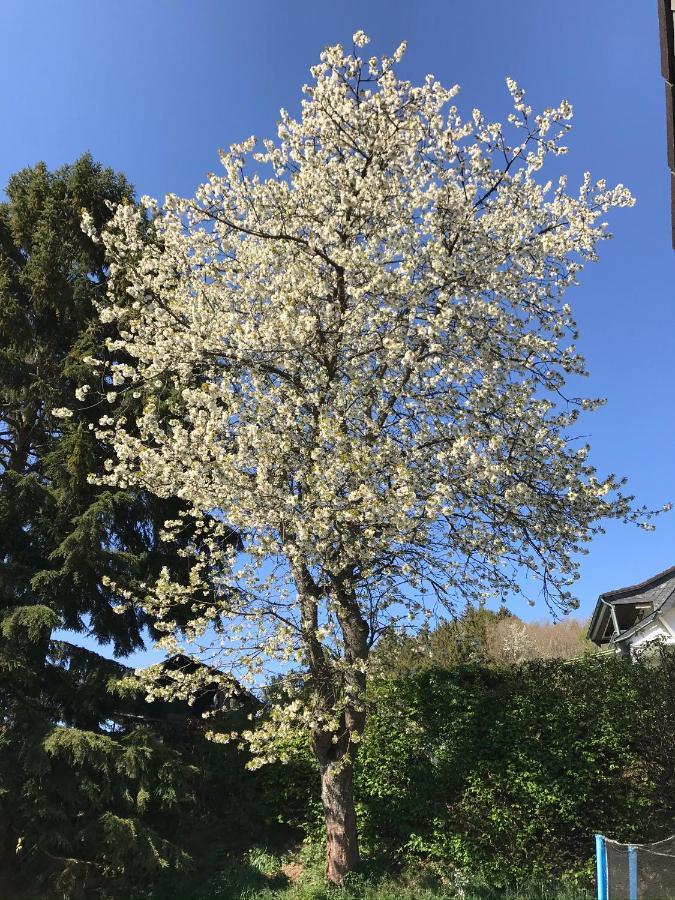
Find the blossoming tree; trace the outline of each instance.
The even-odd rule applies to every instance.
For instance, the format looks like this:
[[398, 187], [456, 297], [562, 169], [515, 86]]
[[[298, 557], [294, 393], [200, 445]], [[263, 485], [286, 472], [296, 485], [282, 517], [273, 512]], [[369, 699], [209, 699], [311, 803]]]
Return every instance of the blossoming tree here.
[[[104, 234], [111, 280], [100, 314], [118, 325], [121, 363], [105, 370], [91, 360], [111, 407], [99, 430], [112, 449], [108, 480], [182, 498], [201, 527], [199, 546], [180, 550], [191, 559], [190, 578], [178, 584], [166, 573], [140, 597], [122, 596], [121, 603], [139, 603], [160, 620], [165, 648], [205, 659], [230, 675], [260, 681], [265, 671], [303, 673], [303, 688], [277, 704], [243, 734], [260, 762], [282, 756], [287, 734], [305, 728], [318, 763], [327, 829], [327, 877], [336, 883], [359, 862], [351, 769], [365, 725], [369, 653], [385, 629], [414, 625], [451, 604], [522, 593], [563, 609], [571, 605], [578, 553], [605, 519], [637, 517], [615, 478], [599, 479], [571, 432], [580, 410], [597, 402], [565, 398], [565, 381], [585, 368], [573, 345], [575, 325], [563, 295], [606, 231], [602, 218], [610, 207], [632, 205], [629, 191], [585, 178], [577, 195], [569, 194], [565, 177], [545, 184], [539, 175], [548, 155], [559, 155], [572, 110], [567, 101], [534, 117], [516, 83], [506, 80], [515, 107], [505, 125], [486, 121], [477, 109], [464, 121], [453, 104], [458, 88], [445, 89], [432, 75], [417, 87], [394, 74], [406, 45], [389, 57], [360, 58], [368, 37], [358, 31], [351, 53], [338, 44], [322, 52], [297, 119], [282, 110], [276, 140], [248, 140], [221, 154], [223, 172], [210, 176], [191, 199], [144, 200], [145, 210], [122, 204]], [[117, 397], [128, 389], [143, 399], [143, 413], [135, 422], [115, 413]], [[189, 695], [199, 671], [149, 688], [153, 694]], [[166, 522], [166, 541], [181, 533], [180, 519]], [[232, 531], [242, 536], [239, 550], [222, 538]], [[91, 403], [94, 383], [78, 396]]]

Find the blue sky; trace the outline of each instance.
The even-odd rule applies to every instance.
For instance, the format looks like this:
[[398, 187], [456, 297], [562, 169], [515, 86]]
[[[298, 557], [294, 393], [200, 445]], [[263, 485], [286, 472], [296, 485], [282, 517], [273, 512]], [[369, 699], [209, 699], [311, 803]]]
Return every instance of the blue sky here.
[[[526, 89], [534, 109], [568, 98], [575, 107], [574, 129], [564, 167], [575, 181], [587, 167], [596, 176], [629, 185], [639, 200], [635, 209], [618, 211], [610, 222], [616, 238], [601, 247], [601, 262], [582, 273], [581, 286], [567, 295], [577, 315], [591, 376], [584, 386], [587, 395], [607, 397], [608, 405], [583, 422], [598, 469], [627, 475], [631, 490], [648, 506], [675, 500], [675, 415], [675, 252], [671, 249], [663, 87], [659, 69], [656, 3], [639, 0], [568, 0], [564, 3], [523, 0], [470, 4], [447, 0], [373, 0], [369, 3], [312, 4], [304, 0], [241, 2], [213, 0], [2, 0], [0, 7], [0, 98], [4, 136], [0, 151], [0, 186], [15, 170], [43, 159], [54, 168], [89, 150], [100, 161], [125, 172], [141, 194], [191, 193], [207, 172], [218, 167], [217, 149], [250, 135], [273, 135], [279, 107], [297, 110], [301, 85], [325, 44], [348, 41], [360, 27], [372, 37], [372, 52], [391, 52], [404, 37], [409, 43], [401, 74], [418, 82], [431, 71], [446, 84], [461, 83], [460, 107], [467, 111], [478, 105], [489, 117], [504, 117], [510, 108], [503, 78], [510, 74]], [[599, 592], [639, 581], [675, 563], [675, 512], [661, 518], [655, 534], [612, 524], [583, 560], [578, 590], [583, 614], [589, 614]], [[542, 617], [545, 609], [525, 610], [514, 605], [514, 611]]]

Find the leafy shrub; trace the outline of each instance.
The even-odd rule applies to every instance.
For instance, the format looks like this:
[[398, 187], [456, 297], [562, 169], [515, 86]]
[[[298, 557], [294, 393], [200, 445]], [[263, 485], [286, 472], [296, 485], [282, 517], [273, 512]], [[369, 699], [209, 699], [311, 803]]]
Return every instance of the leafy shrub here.
[[654, 839], [671, 831], [675, 798], [671, 759], [675, 721], [675, 666], [673, 654], [664, 653], [657, 666], [592, 655], [574, 662], [537, 661], [510, 670], [471, 666], [423, 671], [405, 679], [378, 682], [371, 690], [372, 710], [357, 774], [362, 836], [368, 850], [399, 858], [418, 854], [448, 866], [488, 872], [493, 881], [568, 872], [589, 873], [596, 830], [626, 841]]

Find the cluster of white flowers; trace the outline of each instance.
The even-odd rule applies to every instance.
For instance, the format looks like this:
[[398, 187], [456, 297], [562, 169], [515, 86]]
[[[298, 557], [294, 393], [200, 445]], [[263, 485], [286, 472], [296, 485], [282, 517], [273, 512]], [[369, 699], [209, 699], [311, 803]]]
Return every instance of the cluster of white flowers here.
[[[600, 480], [570, 436], [581, 403], [561, 401], [567, 376], [585, 371], [572, 343], [575, 326], [563, 296], [606, 233], [602, 218], [611, 207], [632, 205], [629, 190], [585, 179], [577, 196], [568, 192], [565, 178], [542, 184], [537, 177], [549, 154], [561, 154], [572, 108], [566, 101], [534, 118], [521, 89], [509, 78], [515, 130], [487, 121], [477, 109], [464, 121], [453, 102], [458, 88], [445, 89], [432, 75], [417, 87], [394, 74], [405, 44], [392, 56], [361, 61], [338, 45], [324, 50], [296, 120], [282, 109], [277, 140], [247, 140], [222, 154], [223, 173], [211, 175], [190, 200], [168, 195], [163, 206], [146, 199], [144, 211], [122, 204], [103, 235], [112, 277], [101, 315], [120, 329], [110, 348], [133, 362], [119, 374], [137, 385], [145, 407], [134, 423], [114, 415], [116, 391], [107, 393], [114, 413], [101, 419], [100, 433], [115, 453], [107, 481], [183, 498], [202, 527], [200, 545], [181, 550], [192, 562], [188, 583], [173, 583], [166, 572], [137, 600], [161, 619], [168, 636], [178, 632], [174, 609], [192, 609], [186, 638], [197, 642], [220, 622], [214, 656], [234, 674], [260, 677], [265, 659], [306, 668], [311, 690], [248, 735], [263, 759], [274, 755], [273, 745], [298, 723], [350, 745], [358, 741], [369, 647], [384, 628], [432, 612], [435, 604], [520, 592], [522, 571], [530, 572], [550, 602], [568, 605], [579, 553], [604, 517], [631, 517], [630, 507], [613, 478]], [[245, 561], [222, 542], [233, 530], [243, 537]], [[180, 532], [180, 522], [166, 522], [166, 540]], [[357, 31], [353, 45], [364, 48], [369, 38]]]

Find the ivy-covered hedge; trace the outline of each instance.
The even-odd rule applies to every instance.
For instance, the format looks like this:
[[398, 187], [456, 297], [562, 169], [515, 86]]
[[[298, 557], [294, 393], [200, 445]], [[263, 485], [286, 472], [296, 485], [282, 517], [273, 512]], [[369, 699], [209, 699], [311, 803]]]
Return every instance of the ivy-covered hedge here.
[[[634, 664], [609, 656], [592, 656], [573, 662], [536, 662], [512, 670], [473, 666], [429, 670], [394, 680], [381, 680], [371, 686], [369, 722], [357, 765], [356, 786], [362, 845], [369, 854], [403, 862], [417, 857], [447, 867], [482, 873], [493, 885], [552, 875], [586, 876], [591, 874], [596, 830], [623, 841], [652, 841], [675, 831], [675, 656], [665, 651], [657, 660]], [[291, 799], [296, 822], [304, 791], [305, 826], [310, 834], [320, 838], [320, 820], [310, 759], [300, 747], [286, 786], [278, 768], [274, 774], [279, 800]]]
[[381, 682], [372, 688], [373, 709], [359, 764], [357, 782], [363, 840], [370, 851], [401, 857], [416, 853], [457, 867], [483, 870], [494, 881], [557, 873], [588, 873], [593, 853], [593, 833], [598, 831], [624, 841], [652, 841], [675, 831], [675, 655], [664, 652], [659, 659], [631, 664], [613, 657], [588, 657], [572, 663], [540, 662], [505, 671], [477, 667], [431, 670], [396, 682]]

